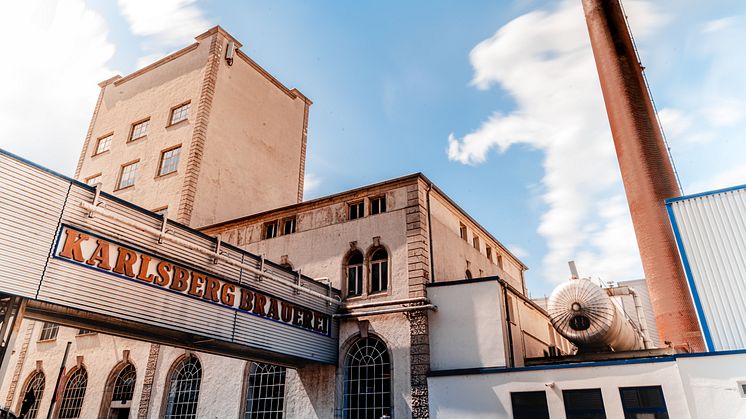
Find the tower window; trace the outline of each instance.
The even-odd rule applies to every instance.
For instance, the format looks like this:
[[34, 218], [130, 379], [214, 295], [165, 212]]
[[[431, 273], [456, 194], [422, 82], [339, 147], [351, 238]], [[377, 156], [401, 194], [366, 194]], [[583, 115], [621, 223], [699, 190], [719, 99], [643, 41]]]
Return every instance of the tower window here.
[[267, 239], [275, 238], [277, 235], [278, 224], [277, 220], [272, 222], [266, 223], [264, 226], [264, 238]]
[[178, 106], [172, 109], [171, 114], [170, 124], [173, 125], [180, 122], [185, 120], [188, 118], [188, 114], [190, 107], [190, 103], [186, 103]]
[[295, 233], [296, 229], [296, 219], [293, 217], [294, 218], [290, 218], [283, 220], [283, 235], [291, 234]]
[[161, 155], [159, 170], [159, 177], [177, 171], [181, 150], [181, 146], [178, 146], [171, 149], [162, 152]]
[[371, 215], [374, 215], [386, 212], [386, 196], [381, 196], [379, 197], [373, 198], [370, 200], [371, 204]]
[[121, 168], [120, 177], [118, 185], [118, 189], [128, 188], [126, 187], [134, 186], [135, 180], [137, 173], [139, 163], [140, 162], [137, 161], [124, 165]]
[[110, 150], [111, 145], [113, 137], [113, 133], [105, 136], [98, 139], [97, 142], [96, 149], [94, 155], [97, 155], [105, 152]]
[[349, 204], [348, 209], [348, 220], [352, 220], [364, 217], [364, 202], [362, 201], [353, 204]]
[[133, 124], [131, 129], [131, 133], [129, 141], [133, 141], [145, 137], [147, 134], [150, 120], [146, 118], [146, 120]]

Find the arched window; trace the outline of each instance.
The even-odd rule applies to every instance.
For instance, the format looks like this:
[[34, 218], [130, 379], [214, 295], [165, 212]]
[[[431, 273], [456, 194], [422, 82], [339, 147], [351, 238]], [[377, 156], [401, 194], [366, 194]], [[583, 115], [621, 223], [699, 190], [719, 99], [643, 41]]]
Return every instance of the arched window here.
[[167, 419], [188, 419], [197, 417], [196, 413], [202, 372], [199, 360], [195, 356], [190, 356], [179, 360], [171, 373], [165, 417]]
[[285, 380], [286, 371], [285, 367], [270, 364], [258, 363], [251, 363], [248, 378], [248, 387], [246, 397], [246, 402], [244, 419], [282, 419], [284, 414]]
[[391, 415], [391, 371], [390, 356], [385, 344], [381, 340], [370, 336], [356, 341], [346, 355], [344, 369], [344, 393], [343, 418], [348, 419], [356, 419], [379, 418]]
[[20, 404], [19, 412], [28, 405], [28, 409], [24, 419], [35, 419], [37, 416], [40, 402], [43, 395], [45, 384], [45, 374], [41, 371], [36, 371], [27, 379], [27, 383], [21, 394], [22, 400]]
[[136, 371], [134, 366], [128, 363], [121, 368], [112, 381], [107, 385], [111, 388], [110, 392], [105, 392], [105, 403], [107, 403], [106, 410], [106, 417], [110, 419], [129, 418], [130, 412], [136, 378]]
[[371, 293], [386, 291], [388, 288], [388, 254], [384, 248], [378, 248], [371, 256], [371, 264], [370, 268], [371, 276]]
[[80, 417], [83, 402], [87, 386], [87, 373], [85, 368], [79, 368], [73, 372], [65, 383], [60, 404], [58, 418], [63, 419], [72, 419]]
[[347, 259], [347, 296], [358, 296], [363, 294], [363, 257], [362, 253], [358, 251], [354, 251]]

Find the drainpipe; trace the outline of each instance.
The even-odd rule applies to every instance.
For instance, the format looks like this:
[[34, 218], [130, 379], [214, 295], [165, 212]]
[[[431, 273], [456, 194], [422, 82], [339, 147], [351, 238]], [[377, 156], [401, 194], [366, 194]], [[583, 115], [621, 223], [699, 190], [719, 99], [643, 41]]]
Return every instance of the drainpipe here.
[[653, 347], [652, 342], [650, 339], [646, 319], [640, 297], [633, 288], [626, 286], [621, 286], [619, 287], [607, 288], [607, 292], [610, 296], [631, 295], [635, 306], [637, 318], [638, 320], [639, 330], [642, 336], [643, 340], [644, 349], [649, 349]]
[[430, 198], [430, 192], [432, 188], [432, 183], [429, 183], [426, 193], [427, 207], [427, 214], [429, 241], [430, 265], [430, 269], [431, 283], [435, 283], [435, 275], [433, 253], [433, 244], [432, 225], [431, 221]]

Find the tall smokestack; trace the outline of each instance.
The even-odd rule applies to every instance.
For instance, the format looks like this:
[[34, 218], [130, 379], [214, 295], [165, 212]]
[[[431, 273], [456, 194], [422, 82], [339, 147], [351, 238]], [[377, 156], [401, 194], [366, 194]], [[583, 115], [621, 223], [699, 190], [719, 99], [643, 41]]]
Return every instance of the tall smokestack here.
[[705, 351], [704, 344], [664, 205], [664, 199], [679, 196], [680, 192], [655, 113], [619, 0], [583, 0], [583, 6], [603, 95], [640, 253], [661, 340], [670, 342], [677, 346], [687, 346], [693, 351]]

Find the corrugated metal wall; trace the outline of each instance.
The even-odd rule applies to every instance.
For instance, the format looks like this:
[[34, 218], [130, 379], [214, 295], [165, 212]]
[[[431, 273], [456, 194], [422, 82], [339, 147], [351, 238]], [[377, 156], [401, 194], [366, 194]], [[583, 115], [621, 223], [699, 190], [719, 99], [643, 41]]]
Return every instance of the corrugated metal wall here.
[[730, 189], [668, 200], [667, 205], [672, 224], [707, 345], [710, 350], [746, 349], [746, 187]]
[[[226, 263], [214, 263], [210, 257], [167, 240], [160, 243], [154, 235], [124, 225], [110, 218], [98, 215], [91, 218], [80, 202], [92, 203], [95, 194], [93, 188], [35, 166], [0, 150], [0, 291], [67, 307], [155, 326], [192, 333], [196, 335], [317, 362], [337, 363], [338, 323], [331, 320], [331, 336], [325, 335], [165, 290], [52, 257], [52, 247], [63, 225], [89, 232], [176, 263], [203, 271], [227, 281], [247, 286], [255, 290], [330, 316], [337, 311], [338, 305], [304, 292], [297, 293], [289, 286], [268, 278], [258, 280], [257, 275]], [[103, 193], [99, 201], [107, 211], [159, 230], [163, 222], [159, 216]], [[167, 229], [170, 234], [205, 249], [214, 250], [217, 244], [214, 239], [175, 223], [169, 223]], [[221, 249], [222, 256], [259, 268], [261, 261], [260, 257], [224, 244]], [[304, 288], [327, 295], [327, 286], [302, 276], [299, 282]], [[273, 275], [295, 281], [297, 276], [267, 262], [264, 268]], [[332, 290], [332, 296], [339, 296], [339, 290]]]

